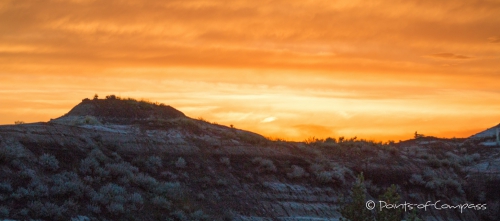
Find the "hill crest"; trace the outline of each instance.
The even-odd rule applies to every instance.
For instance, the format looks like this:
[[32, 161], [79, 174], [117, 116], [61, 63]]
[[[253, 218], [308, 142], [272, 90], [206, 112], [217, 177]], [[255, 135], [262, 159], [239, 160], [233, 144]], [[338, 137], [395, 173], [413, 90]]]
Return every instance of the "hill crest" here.
[[173, 119], [186, 117], [186, 115], [180, 111], [168, 105], [156, 102], [156, 103], [141, 100], [141, 101], [131, 98], [121, 98], [114, 95], [109, 95], [104, 99], [98, 99], [96, 95], [93, 99], [84, 98], [81, 103], [80, 103], [74, 107], [66, 114], [59, 118], [93, 116], [103, 123], [131, 123], [138, 120], [149, 119]]

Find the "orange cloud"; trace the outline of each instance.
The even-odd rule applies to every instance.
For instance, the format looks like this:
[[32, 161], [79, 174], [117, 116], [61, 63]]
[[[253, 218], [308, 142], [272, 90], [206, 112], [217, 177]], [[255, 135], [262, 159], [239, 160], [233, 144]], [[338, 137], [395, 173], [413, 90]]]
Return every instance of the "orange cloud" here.
[[[302, 132], [387, 139], [410, 137], [416, 129], [425, 134], [451, 135], [452, 131], [466, 131], [470, 128], [486, 128], [500, 121], [498, 69], [500, 69], [498, 35], [500, 3], [493, 1], [442, 1], [436, 5], [435, 1], [408, 1], [397, 3], [390, 1], [279, 1], [265, 2], [242, 0], [230, 1], [182, 0], [164, 1], [115, 0], [103, 1], [83, 0], [19, 1], [9, 0], [0, 2], [0, 103], [2, 107], [0, 123], [11, 123], [17, 120], [38, 121], [62, 115], [81, 99], [97, 93], [101, 95], [111, 94], [156, 100], [172, 105], [189, 115], [270, 135], [302, 140], [312, 135]], [[277, 117], [270, 123], [260, 123], [269, 116]], [[310, 125], [300, 129], [295, 125]]]
[[458, 54], [448, 53], [438, 53], [436, 54], [432, 54], [427, 56], [434, 58], [447, 59], [471, 59], [472, 57], [467, 56]]

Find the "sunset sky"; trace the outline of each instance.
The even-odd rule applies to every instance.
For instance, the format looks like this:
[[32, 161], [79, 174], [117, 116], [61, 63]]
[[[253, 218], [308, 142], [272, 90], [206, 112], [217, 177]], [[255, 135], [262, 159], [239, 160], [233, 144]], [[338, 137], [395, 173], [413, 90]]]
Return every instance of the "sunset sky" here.
[[466, 137], [500, 123], [500, 1], [443, 1], [425, 0], [419, 1], [319, 0], [299, 1], [237, 0], [225, 1], [189, 0], [158, 0], [154, 1], [132, 0], [1, 0], [0, 5], [0, 124], [12, 124], [18, 120], [28, 122], [47, 121], [65, 114], [83, 99], [98, 94], [102, 98], [109, 94], [161, 102], [172, 106], [189, 116], [260, 133], [266, 136], [300, 141], [313, 136], [321, 138], [344, 136], [386, 141], [412, 138], [414, 132], [441, 137]]

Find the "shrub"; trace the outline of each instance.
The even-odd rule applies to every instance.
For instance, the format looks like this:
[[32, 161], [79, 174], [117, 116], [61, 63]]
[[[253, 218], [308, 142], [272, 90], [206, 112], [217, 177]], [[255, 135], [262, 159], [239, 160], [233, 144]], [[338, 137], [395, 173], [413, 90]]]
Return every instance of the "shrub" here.
[[90, 153], [88, 157], [86, 158], [93, 158], [99, 162], [101, 163], [105, 163], [105, 162], [109, 161], [109, 159], [100, 149], [96, 148], [94, 148]]
[[426, 188], [432, 190], [437, 190], [442, 188], [443, 187], [443, 183], [437, 180], [432, 180], [428, 182], [425, 185]]
[[181, 157], [179, 157], [175, 164], [176, 167], [179, 168], [185, 168], [186, 166], [186, 161]]
[[134, 193], [132, 194], [128, 197], [128, 201], [134, 205], [142, 205], [144, 202], [141, 194], [138, 193]]
[[109, 177], [109, 171], [103, 168], [99, 167], [100, 168], [96, 168], [94, 172], [95, 177], [94, 178], [95, 181], [98, 181], [106, 179]]
[[442, 162], [438, 160], [436, 156], [435, 155], [431, 155], [427, 161], [428, 165], [434, 168], [438, 168], [442, 166]]
[[49, 154], [44, 154], [39, 157], [39, 161], [38, 161], [41, 166], [48, 170], [56, 171], [59, 167], [59, 163], [57, 159], [53, 156]]
[[171, 199], [178, 199], [182, 198], [183, 192], [181, 185], [177, 182], [162, 182], [158, 184], [152, 192], [159, 195], [164, 195]]
[[479, 153], [475, 153], [471, 155], [464, 155], [464, 156], [461, 161], [460, 163], [463, 165], [469, 165], [476, 161], [478, 161], [480, 159], [480, 155]]
[[190, 214], [191, 221], [192, 220], [199, 221], [206, 220], [210, 220], [210, 216], [206, 215], [202, 210], [197, 210]]
[[87, 210], [95, 214], [100, 214], [101, 212], [100, 206], [94, 203], [87, 205]]
[[296, 165], [292, 165], [292, 172], [288, 173], [287, 172], [287, 177], [293, 179], [297, 178], [301, 178], [308, 175], [302, 167]]
[[0, 183], [0, 193], [10, 193], [14, 190], [13, 189], [10, 183], [2, 183], [4, 182]]
[[173, 212], [169, 215], [171, 216], [175, 218], [177, 219], [175, 220], [186, 221], [190, 220], [185, 213], [181, 210], [177, 210]]
[[276, 172], [277, 170], [277, 169], [274, 164], [272, 160], [266, 159], [264, 159], [260, 157], [255, 157], [257, 158], [252, 159], [252, 163], [253, 163], [258, 165], [258, 169], [267, 172]]
[[145, 166], [154, 172], [155, 172], [163, 167], [162, 161], [160, 157], [156, 156], [149, 156], [145, 163]]
[[34, 191], [30, 188], [27, 189], [23, 187], [21, 187], [16, 190], [16, 191], [11, 194], [11, 197], [15, 199], [22, 199], [24, 198], [33, 199], [35, 196], [36, 195]]
[[312, 173], [316, 174], [324, 170], [324, 166], [321, 164], [316, 163], [312, 164], [309, 168]]
[[52, 183], [51, 192], [56, 195], [68, 195], [76, 197], [80, 197], [83, 195], [85, 186], [77, 174], [73, 172], [68, 172], [66, 171], [59, 174], [57, 174], [51, 177]]
[[15, 160], [17, 160], [21, 158], [25, 158], [27, 155], [26, 150], [23, 146], [19, 145], [4, 145], [0, 146], [0, 163], [10, 163]]
[[159, 208], [166, 209], [168, 209], [167, 210], [171, 208], [172, 204], [171, 202], [162, 196], [156, 196], [151, 199], [151, 203], [155, 206]]
[[154, 191], [158, 186], [159, 185], [157, 180], [154, 178], [148, 175], [143, 173], [139, 173], [139, 174], [133, 176], [132, 178], [132, 182], [145, 189], [151, 192], [155, 192]]
[[378, 158], [382, 160], [386, 160], [390, 158], [391, 157], [390, 153], [382, 151], [379, 151], [378, 156]]
[[100, 204], [107, 205], [111, 203], [118, 203], [122, 204], [126, 202], [126, 190], [122, 187], [118, 185], [113, 183], [110, 183], [106, 185], [101, 187], [98, 193], [93, 196], [92, 201], [102, 203]]
[[116, 202], [111, 202], [110, 204], [106, 206], [107, 211], [114, 214], [120, 214], [125, 212], [125, 209], [122, 203]]
[[411, 184], [418, 185], [424, 185], [425, 183], [425, 181], [424, 181], [422, 176], [418, 174], [412, 174], [412, 175], [409, 181]]
[[117, 99], [116, 95], [108, 95], [107, 94], [106, 99], [110, 100], [114, 100]]
[[0, 206], [0, 217], [5, 218], [9, 217], [10, 213], [10, 209], [9, 208], [4, 206]]
[[130, 177], [135, 173], [139, 172], [139, 169], [136, 167], [127, 162], [123, 162], [119, 163], [110, 163], [105, 165], [105, 169], [110, 172], [109, 173], [109, 174], [114, 177]]
[[324, 184], [337, 181], [341, 184], [345, 184], [345, 173], [350, 171], [348, 169], [342, 166], [338, 165], [334, 163], [329, 163], [329, 165], [328, 166], [317, 163], [310, 165], [310, 170], [314, 175], [317, 181]]
[[73, 214], [79, 210], [80, 206], [76, 201], [72, 199], [67, 199], [69, 200], [65, 200], [62, 206], [63, 207], [67, 210], [68, 213]]
[[30, 210], [34, 217], [49, 217], [53, 219], [56, 218], [62, 218], [63, 215], [66, 211], [66, 209], [55, 204], [50, 202], [47, 202], [43, 203], [39, 201], [33, 201], [29, 203], [28, 203], [27, 207]]
[[73, 217], [72, 216], [71, 221], [91, 221], [91, 220], [90, 218], [86, 216], [82, 216], [78, 215], [77, 217]]
[[228, 184], [227, 180], [220, 178], [222, 179], [218, 179], [216, 183], [218, 186], [227, 186]]
[[327, 171], [322, 171], [315, 174], [316, 176], [316, 180], [320, 182], [321, 183], [329, 183], [333, 181], [333, 172]]
[[382, 188], [375, 184], [370, 180], [366, 180], [368, 181], [365, 181], [365, 186], [368, 192], [372, 194], [373, 195], [377, 195], [381, 194], [382, 190]]
[[48, 186], [42, 183], [38, 182], [34, 182], [29, 185], [29, 186], [33, 191], [35, 196], [40, 197], [44, 197], [49, 196], [49, 190]]
[[96, 159], [91, 157], [88, 157], [82, 160], [81, 159], [79, 171], [83, 174], [90, 174], [97, 168], [99, 168], [99, 163]]
[[219, 159], [220, 163], [221, 163], [227, 166], [230, 166], [230, 159], [227, 157], [222, 157]]
[[417, 214], [417, 210], [415, 209], [413, 210], [409, 213], [408, 214], [405, 220], [408, 221], [421, 221], [423, 220], [419, 218]]

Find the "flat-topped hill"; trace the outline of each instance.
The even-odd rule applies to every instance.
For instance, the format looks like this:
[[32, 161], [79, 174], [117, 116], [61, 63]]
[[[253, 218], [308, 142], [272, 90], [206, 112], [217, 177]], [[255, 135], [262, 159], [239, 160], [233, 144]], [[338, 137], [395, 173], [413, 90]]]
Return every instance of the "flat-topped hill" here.
[[185, 114], [170, 106], [160, 103], [154, 103], [146, 101], [140, 101], [130, 98], [123, 99], [110, 94], [104, 99], [96, 99], [98, 98], [90, 99], [83, 99], [81, 103], [77, 105], [69, 112], [62, 117], [94, 116], [102, 122], [116, 122], [125, 123], [143, 119], [170, 119], [186, 117]]

